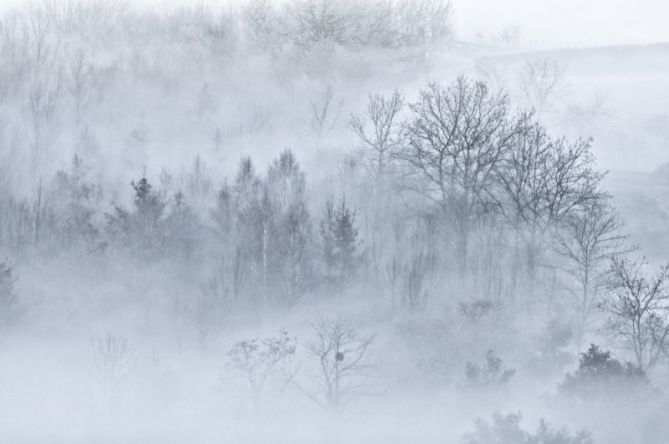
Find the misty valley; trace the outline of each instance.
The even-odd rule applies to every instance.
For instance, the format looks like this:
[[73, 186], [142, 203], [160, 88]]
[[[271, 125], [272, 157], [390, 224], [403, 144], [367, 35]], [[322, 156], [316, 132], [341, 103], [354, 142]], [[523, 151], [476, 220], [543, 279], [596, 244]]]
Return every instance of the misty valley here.
[[101, 0], [37, 1], [0, 7], [0, 443], [301, 443], [658, 444], [669, 442], [669, 160], [666, 149], [669, 138], [669, 44], [539, 49], [525, 43], [517, 27], [464, 40], [458, 33], [459, 3], [446, 0], [250, 0], [164, 4]]

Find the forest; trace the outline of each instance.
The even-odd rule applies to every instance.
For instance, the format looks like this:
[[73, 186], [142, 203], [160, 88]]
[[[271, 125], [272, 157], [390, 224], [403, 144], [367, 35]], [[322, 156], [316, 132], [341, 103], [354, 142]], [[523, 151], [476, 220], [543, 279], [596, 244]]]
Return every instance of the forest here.
[[[23, 1], [0, 10], [0, 443], [271, 442], [302, 443], [659, 444], [668, 439], [669, 324], [669, 207], [665, 209], [669, 178], [661, 149], [669, 139], [669, 118], [655, 101], [642, 104], [599, 88], [629, 91], [630, 70], [618, 75], [615, 59], [633, 59], [660, 79], [646, 88], [669, 94], [669, 45], [573, 54], [524, 50], [517, 28], [465, 42], [456, 34], [458, 7], [447, 0], [247, 0], [161, 6], [111, 0]], [[635, 155], [651, 164], [635, 169]]]

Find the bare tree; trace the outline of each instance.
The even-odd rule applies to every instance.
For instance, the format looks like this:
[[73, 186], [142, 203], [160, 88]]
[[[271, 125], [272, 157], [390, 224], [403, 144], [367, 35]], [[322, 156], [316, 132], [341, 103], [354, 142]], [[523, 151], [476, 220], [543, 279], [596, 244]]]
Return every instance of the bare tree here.
[[279, 37], [301, 51], [328, 51], [336, 45], [354, 49], [367, 46], [386, 48], [404, 46], [422, 47], [427, 57], [429, 46], [452, 36], [452, 9], [450, 0], [410, 0], [369, 2], [354, 0], [298, 0], [286, 4], [283, 8], [273, 11], [262, 1], [256, 1], [248, 7], [245, 16], [251, 31], [251, 37], [258, 42], [268, 42], [268, 36], [273, 36], [275, 40]]
[[406, 308], [411, 312], [416, 312], [420, 310], [425, 309], [431, 288], [431, 283], [432, 273], [436, 270], [437, 261], [435, 255], [429, 252], [420, 251], [412, 256], [406, 267], [403, 277], [402, 300]]
[[508, 98], [503, 92], [491, 93], [484, 83], [470, 81], [461, 76], [445, 89], [434, 82], [421, 91], [419, 100], [409, 106], [414, 115], [406, 125], [407, 145], [400, 155], [408, 166], [408, 183], [412, 190], [417, 191], [440, 209], [443, 220], [455, 231], [455, 248], [459, 273], [464, 276], [469, 253], [470, 234], [475, 223], [492, 208], [491, 194], [495, 183], [495, 169], [509, 150], [513, 132], [508, 121]]
[[604, 175], [596, 170], [589, 140], [580, 139], [573, 142], [562, 139], [551, 138], [544, 127], [535, 120], [533, 113], [523, 113], [516, 123], [511, 148], [495, 166], [497, 179], [501, 193], [496, 194], [496, 200], [500, 203], [498, 207], [524, 244], [529, 276], [533, 278], [544, 248], [548, 232], [576, 210], [599, 200], [603, 197], [599, 185]]
[[398, 3], [398, 14], [401, 25], [399, 27], [404, 45], [419, 45], [423, 46], [425, 58], [429, 56], [428, 50], [430, 45], [435, 42], [446, 40], [452, 37], [452, 25], [453, 9], [450, 0], [406, 0]]
[[568, 140], [564, 138], [551, 138], [541, 124], [535, 121], [533, 113], [524, 113], [516, 124], [512, 146], [504, 160], [496, 165], [498, 169], [498, 177], [508, 200], [505, 206], [510, 212], [507, 216], [515, 223], [524, 224], [533, 230], [537, 229], [544, 231], [565, 217], [578, 207], [601, 198], [600, 183], [605, 174], [596, 170], [594, 156], [591, 149], [591, 140], [587, 139]]
[[542, 125], [535, 121], [532, 113], [526, 113], [521, 116], [516, 125], [516, 131], [512, 146], [507, 155], [496, 165], [498, 177], [503, 194], [500, 198], [503, 202], [500, 208], [512, 226], [518, 228], [526, 228], [531, 232], [543, 231], [552, 221], [547, 211], [552, 204], [546, 200], [551, 195], [545, 192], [549, 187], [549, 178], [548, 171], [551, 166], [551, 140], [546, 130]]
[[656, 275], [649, 276], [646, 270], [648, 264], [645, 259], [633, 260], [622, 258], [614, 258], [611, 267], [612, 279], [609, 287], [611, 292], [610, 298], [602, 304], [602, 308], [610, 315], [605, 328], [615, 337], [621, 340], [623, 345], [634, 354], [636, 366], [648, 373], [668, 351], [669, 341], [669, 294], [666, 288], [666, 284], [669, 277], [669, 266], [663, 266]]
[[564, 70], [557, 61], [551, 59], [539, 58], [526, 60], [518, 75], [518, 81], [520, 90], [527, 105], [534, 108], [540, 115], [549, 111], [564, 90], [563, 82]]
[[346, 1], [318, 0], [301, 0], [289, 3], [285, 9], [283, 20], [280, 26], [281, 34], [297, 47], [305, 50], [309, 50], [335, 44], [345, 44], [351, 41], [351, 27], [355, 20], [355, 12], [352, 2]]
[[225, 183], [217, 194], [215, 208], [210, 212], [215, 223], [215, 233], [221, 245], [221, 258], [215, 274], [203, 289], [200, 315], [202, 319], [208, 319], [215, 323], [219, 322], [223, 310], [240, 302], [243, 291], [249, 279], [250, 269], [249, 263], [250, 259], [248, 251], [235, 243], [238, 237], [237, 222], [240, 196], [229, 186]]
[[272, 1], [268, 0], [251, 0], [244, 6], [243, 13], [244, 22], [247, 26], [253, 44], [263, 50], [274, 48], [277, 44], [279, 14]]
[[363, 218], [369, 243], [370, 268], [374, 276], [378, 276], [379, 264], [389, 245], [385, 240], [391, 229], [391, 220], [386, 216], [396, 200], [394, 176], [397, 171], [397, 154], [401, 147], [402, 131], [400, 119], [405, 102], [399, 91], [395, 90], [390, 96], [374, 95], [369, 96], [365, 112], [361, 114], [352, 114], [348, 125], [356, 135], [360, 144], [358, 151], [361, 162], [369, 175], [369, 180], [364, 182], [369, 185], [369, 192], [365, 194], [366, 204], [363, 208]]
[[279, 336], [266, 338], [261, 341], [257, 338], [241, 341], [235, 344], [227, 354], [228, 358], [227, 368], [243, 375], [246, 379], [257, 401], [264, 391], [268, 383], [278, 378], [279, 389], [283, 390], [292, 379], [294, 375], [294, 368], [290, 365], [296, 351], [295, 339], [288, 336], [287, 332], [281, 332]]
[[331, 408], [344, 407], [353, 400], [362, 396], [369, 395], [370, 388], [367, 382], [371, 369], [369, 349], [375, 336], [362, 336], [357, 329], [341, 319], [327, 319], [312, 325], [316, 338], [308, 347], [308, 352], [319, 360], [319, 382], [322, 390], [317, 395], [311, 394], [303, 390], [308, 396], [322, 406]]
[[80, 128], [82, 123], [82, 118], [88, 104], [92, 99], [93, 70], [88, 56], [84, 50], [79, 50], [73, 54], [70, 58], [68, 74], [68, 90], [70, 94], [74, 110], [74, 123], [76, 128]]
[[362, 156], [377, 179], [381, 178], [386, 172], [389, 165], [395, 158], [400, 144], [400, 131], [398, 119], [405, 101], [399, 91], [394, 91], [389, 98], [379, 95], [370, 95], [365, 114], [361, 115], [356, 114], [352, 115], [349, 125], [363, 144], [362, 151]]
[[30, 73], [28, 77], [28, 88], [27, 107], [29, 111], [33, 135], [32, 145], [33, 151], [33, 168], [39, 168], [42, 162], [48, 159], [46, 155], [53, 144], [56, 136], [56, 124], [59, 116], [57, 112], [62, 89], [62, 66], [57, 62], [60, 55], [58, 44], [56, 8], [54, 4], [44, 3], [32, 3], [27, 10], [25, 17], [25, 37], [28, 45], [27, 50], [30, 55]]
[[3, 62], [0, 67], [0, 98], [4, 101], [22, 91], [24, 85], [28, 75], [31, 64], [31, 60], [27, 51], [26, 24], [21, 20], [17, 14], [6, 15], [1, 21], [0, 32], [0, 52]]
[[28, 107], [30, 114], [33, 135], [32, 146], [34, 167], [41, 167], [40, 162], [48, 159], [49, 150], [54, 141], [56, 134], [56, 126], [58, 115], [57, 111], [61, 92], [61, 83], [60, 74], [56, 73], [49, 78], [41, 79], [36, 79], [31, 86], [28, 101]]
[[310, 128], [318, 137], [322, 137], [333, 129], [337, 122], [341, 107], [342, 102], [336, 98], [333, 85], [328, 84], [326, 88], [322, 91], [316, 99], [311, 101], [309, 107], [309, 115], [307, 122]]
[[610, 263], [613, 257], [630, 251], [623, 244], [627, 237], [621, 233], [623, 225], [618, 216], [608, 203], [603, 201], [594, 201], [585, 205], [566, 218], [554, 235], [557, 242], [556, 251], [565, 261], [560, 267], [566, 274], [574, 280], [574, 285], [568, 285], [567, 289], [576, 301], [577, 316], [576, 335], [577, 344], [580, 348], [588, 319], [598, 304], [601, 291], [606, 287], [609, 282], [611, 275]]
[[54, 56], [52, 43], [49, 38], [55, 33], [57, 23], [54, 4], [44, 3], [32, 3], [27, 11], [26, 20], [26, 28], [32, 59], [35, 67], [37, 71], [43, 68], [46, 63]]

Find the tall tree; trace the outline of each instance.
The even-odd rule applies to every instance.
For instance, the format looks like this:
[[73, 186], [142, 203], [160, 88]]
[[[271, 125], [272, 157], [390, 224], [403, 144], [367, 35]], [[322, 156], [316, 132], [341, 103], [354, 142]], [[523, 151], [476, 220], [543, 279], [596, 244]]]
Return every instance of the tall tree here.
[[360, 263], [361, 257], [358, 249], [359, 243], [355, 212], [349, 208], [344, 199], [336, 208], [332, 200], [327, 200], [324, 207], [323, 214], [320, 224], [320, 230], [322, 241], [323, 257], [327, 278], [337, 284], [342, 285], [355, 277], [357, 267]]
[[130, 182], [134, 192], [133, 209], [129, 210], [115, 204], [114, 214], [107, 214], [107, 229], [113, 241], [123, 248], [127, 248], [138, 257], [154, 257], [162, 251], [164, 238], [164, 223], [166, 203], [161, 193], [155, 190], [145, 176], [136, 182]]
[[352, 115], [349, 125], [355, 133], [362, 144], [361, 154], [367, 166], [377, 180], [382, 179], [391, 164], [395, 159], [400, 146], [401, 137], [399, 123], [400, 113], [404, 105], [404, 99], [398, 91], [394, 91], [391, 96], [387, 98], [381, 95], [370, 95], [365, 113], [361, 115], [356, 114]]
[[669, 352], [669, 294], [666, 288], [666, 284], [669, 277], [669, 266], [663, 266], [655, 275], [648, 275], [646, 259], [634, 260], [623, 258], [614, 258], [611, 267], [610, 297], [602, 304], [602, 308], [610, 315], [606, 327], [613, 336], [621, 341], [623, 346], [633, 353], [636, 366], [648, 373]]
[[485, 83], [470, 81], [461, 77], [445, 88], [433, 82], [421, 91], [419, 100], [411, 105], [412, 117], [406, 125], [408, 143], [401, 156], [408, 166], [408, 186], [438, 207], [446, 227], [452, 228], [457, 266], [460, 275], [464, 276], [467, 270], [471, 233], [472, 229], [482, 216], [491, 211], [493, 204], [491, 197], [495, 183], [495, 169], [509, 150], [514, 131], [508, 120], [508, 96], [502, 92], [491, 92]]
[[537, 266], [541, 263], [546, 243], [551, 238], [547, 235], [580, 208], [600, 201], [606, 197], [599, 189], [600, 183], [604, 175], [596, 170], [589, 140], [580, 140], [570, 142], [563, 138], [557, 139], [551, 137], [543, 125], [536, 121], [534, 114], [525, 112], [521, 115], [515, 124], [515, 130], [510, 149], [496, 166], [496, 179], [499, 185], [495, 195], [499, 208], [525, 250], [524, 259], [527, 266], [526, 270], [531, 280], [535, 277]]
[[567, 284], [567, 289], [575, 299], [577, 316], [576, 329], [577, 346], [581, 346], [589, 318], [600, 302], [601, 293], [610, 282], [611, 272], [610, 263], [613, 258], [630, 250], [623, 245], [627, 237], [622, 234], [622, 222], [607, 201], [595, 201], [586, 204], [567, 217], [555, 233], [557, 252], [564, 261], [559, 267], [574, 281]]
[[65, 248], [85, 248], [88, 252], [96, 251], [99, 247], [98, 241], [99, 235], [96, 218], [102, 198], [102, 192], [101, 187], [93, 183], [88, 176], [88, 169], [81, 158], [75, 155], [69, 170], [57, 172], [53, 182], [52, 199], [59, 225], [58, 233], [60, 240]]
[[311, 222], [305, 199], [306, 180], [305, 175], [291, 150], [285, 150], [280, 155], [269, 167], [266, 182], [276, 214], [276, 225], [271, 247], [273, 279], [277, 281], [284, 290], [284, 296], [289, 302], [293, 302], [300, 297], [310, 284], [311, 276], [311, 269], [309, 245], [311, 238]]

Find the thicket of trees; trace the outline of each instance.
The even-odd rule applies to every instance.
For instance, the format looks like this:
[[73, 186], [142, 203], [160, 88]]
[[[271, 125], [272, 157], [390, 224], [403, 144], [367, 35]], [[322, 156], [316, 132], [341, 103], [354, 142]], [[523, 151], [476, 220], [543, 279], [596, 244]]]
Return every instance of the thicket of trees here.
[[[604, 307], [613, 317], [608, 327], [628, 342], [642, 368], [650, 368], [664, 355], [667, 338], [665, 296], [662, 276], [648, 283], [633, 264], [617, 258], [631, 252], [620, 220], [601, 184], [603, 173], [597, 170], [589, 141], [552, 137], [531, 112], [511, 113], [508, 95], [481, 82], [461, 77], [449, 84], [429, 83], [412, 102], [396, 92], [389, 97], [371, 96], [365, 113], [351, 117], [351, 130], [359, 139], [359, 147], [345, 163], [350, 178], [360, 185], [354, 195], [325, 196], [309, 189], [305, 173], [292, 150], [285, 150], [261, 173], [250, 157], [243, 158], [233, 179], [212, 176], [200, 158], [179, 183], [167, 172], [158, 179], [142, 176], [131, 182], [124, 195], [132, 198], [130, 205], [107, 204], [104, 188], [89, 177], [86, 162], [76, 155], [69, 169], [40, 184], [32, 195], [23, 198], [3, 192], [0, 232], [2, 247], [13, 255], [128, 257], [145, 264], [175, 261], [183, 267], [209, 266], [211, 278], [202, 284], [203, 323], [233, 309], [290, 307], [318, 294], [346, 293], [369, 285], [412, 313], [437, 304], [456, 304], [475, 321], [492, 311], [515, 311], [521, 320], [533, 313], [544, 313], [548, 320], [561, 310], [570, 310], [578, 344], [588, 332], [590, 318]], [[632, 318], [626, 306], [639, 298], [639, 314]], [[448, 281], [451, 292], [434, 292]]]
[[395, 48], [403, 46], [416, 46], [426, 48], [435, 40], [444, 40], [452, 37], [452, 10], [450, 2], [446, 0], [432, 0], [369, 2], [354, 0], [309, 0], [289, 2], [280, 6], [266, 0], [255, 0], [243, 9], [244, 21], [254, 42], [262, 48], [280, 49], [283, 45], [290, 44], [303, 51], [321, 51], [336, 44], [353, 49], [368, 47]]
[[[338, 57], [355, 57], [363, 51], [400, 51], [418, 59], [451, 40], [452, 10], [448, 0], [404, 0], [377, 2], [350, 0], [297, 0], [279, 3], [262, 0], [191, 6], [158, 11], [120, 1], [82, 1], [64, 2], [37, 1], [5, 9], [0, 20], [0, 129], [0, 157], [13, 159], [20, 168], [2, 170], [1, 186], [21, 195], [35, 191], [40, 181], [54, 174], [54, 165], [63, 161], [63, 153], [76, 153], [80, 158], [127, 167], [127, 160], [142, 165], [146, 151], [162, 141], [161, 124], [175, 130], [174, 118], [193, 124], [188, 138], [200, 144], [199, 152], [214, 151], [218, 157], [227, 144], [271, 128], [276, 117], [268, 109], [272, 101], [283, 100], [280, 94], [264, 103], [263, 89], [235, 88], [235, 76], [258, 75], [292, 84], [298, 90], [309, 90], [310, 95], [324, 87], [329, 101], [334, 97], [331, 77], [311, 75], [335, 67]], [[320, 114], [302, 120], [316, 120], [319, 132], [334, 121], [332, 108], [317, 106], [308, 111], [308, 103], [320, 105], [320, 101], [306, 96], [304, 114]], [[150, 109], [166, 93], [187, 102], [182, 110], [163, 109], [153, 114]], [[100, 157], [109, 141], [117, 155], [111, 159]], [[138, 83], [144, 85], [139, 93], [129, 92]], [[36, 177], [27, 180], [22, 176], [28, 171]], [[116, 123], [109, 127], [108, 115]], [[299, 77], [306, 72], [307, 81]]]
[[[605, 399], [640, 399], [652, 389], [647, 376], [666, 358], [668, 340], [666, 268], [653, 275], [644, 261], [633, 261], [622, 223], [602, 185], [588, 139], [572, 141], [550, 135], [531, 111], [512, 113], [506, 93], [462, 77], [448, 84], [429, 83], [413, 102], [396, 91], [389, 96], [371, 95], [365, 112], [351, 116], [350, 129], [360, 142], [342, 166], [354, 193], [333, 195], [310, 190], [307, 176], [292, 150], [285, 149], [261, 171], [249, 156], [241, 159], [233, 178], [216, 177], [199, 157], [180, 181], [166, 171], [157, 179], [142, 175], [128, 185], [121, 203], [107, 203], [111, 193], [89, 176], [87, 163], [76, 155], [68, 169], [43, 182], [30, 197], [3, 194], [0, 237], [3, 250], [17, 259], [83, 260], [97, 262], [126, 261], [139, 270], [176, 270], [194, 283], [192, 292], [175, 301], [178, 335], [184, 318], [198, 331], [203, 345], [244, 312], [263, 316], [351, 296], [373, 306], [425, 319], [411, 340], [426, 342], [433, 311], [454, 309], [466, 335], [479, 338], [481, 329], [506, 335], [540, 335], [540, 365], [559, 372], [566, 364], [563, 348], [572, 339], [577, 350], [593, 334], [607, 332], [635, 363], [623, 364], [593, 345], [581, 358], [580, 367], [557, 387], [560, 400], [585, 405]], [[267, 391], [297, 390], [322, 406], [337, 410], [374, 391], [373, 338], [350, 326], [350, 321], [329, 319], [313, 325], [313, 340], [301, 350], [288, 335], [240, 341], [228, 352], [228, 368], [245, 379], [257, 404]], [[471, 349], [459, 358], [462, 386], [482, 396], [495, 396], [513, 386], [516, 368], [509, 368], [489, 349], [482, 364]], [[99, 343], [101, 378], [108, 397], [115, 393], [130, 365], [126, 338], [111, 336]], [[4, 328], [13, 325], [23, 311], [12, 268], [4, 264], [0, 276]], [[572, 442], [588, 442], [586, 434], [575, 437], [541, 428], [536, 436], [517, 429], [517, 419], [507, 418], [492, 426], [479, 423], [479, 436], [507, 426], [529, 443], [542, 433]], [[300, 365], [315, 366], [310, 382]], [[475, 347], [499, 344], [498, 340], [481, 339]]]

